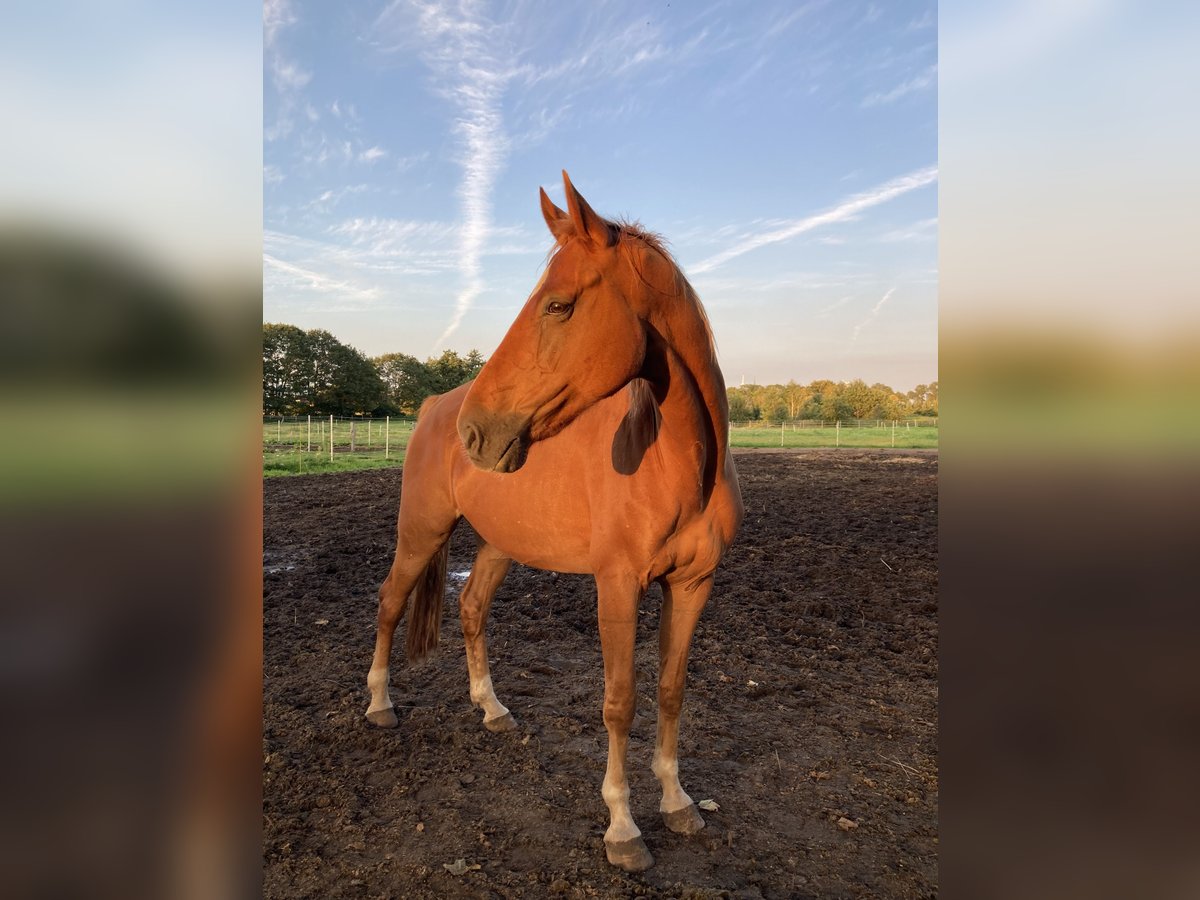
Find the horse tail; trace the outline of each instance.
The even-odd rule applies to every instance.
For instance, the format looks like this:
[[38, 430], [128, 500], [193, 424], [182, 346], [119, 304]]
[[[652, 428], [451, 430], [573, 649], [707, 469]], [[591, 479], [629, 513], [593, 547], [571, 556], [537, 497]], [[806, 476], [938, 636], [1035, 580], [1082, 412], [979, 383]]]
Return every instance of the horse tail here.
[[406, 658], [409, 666], [416, 666], [428, 659], [437, 649], [444, 601], [449, 543], [448, 539], [431, 559], [412, 593], [406, 631]]

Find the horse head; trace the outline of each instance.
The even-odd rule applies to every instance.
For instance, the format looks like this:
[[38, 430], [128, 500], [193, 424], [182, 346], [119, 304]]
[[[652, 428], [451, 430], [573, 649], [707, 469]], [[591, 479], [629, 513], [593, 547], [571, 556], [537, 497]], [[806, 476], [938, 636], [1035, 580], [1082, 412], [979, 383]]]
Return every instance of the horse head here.
[[557, 245], [543, 275], [500, 344], [468, 391], [457, 421], [459, 435], [471, 461], [479, 468], [507, 473], [522, 467], [530, 443], [553, 436], [596, 402], [618, 391], [640, 372], [646, 353], [647, 336], [642, 320], [631, 302], [640, 286], [627, 266], [619, 266], [619, 228], [597, 214], [562, 172], [568, 210], [563, 212], [541, 189], [541, 209]]

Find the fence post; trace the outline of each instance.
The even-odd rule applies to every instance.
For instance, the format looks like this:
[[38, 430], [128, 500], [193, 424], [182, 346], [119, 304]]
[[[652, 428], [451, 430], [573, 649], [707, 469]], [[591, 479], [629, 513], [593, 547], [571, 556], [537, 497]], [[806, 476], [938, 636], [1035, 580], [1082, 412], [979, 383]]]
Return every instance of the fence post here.
[[311, 430], [311, 425], [312, 419], [311, 414], [308, 414], [307, 419], [308, 419], [307, 426], [308, 431], [307, 444], [307, 452], [311, 452], [312, 449], [311, 444], [312, 443], [311, 438], [312, 437]]
[[283, 420], [281, 416], [277, 424], [277, 444], [282, 444], [281, 435], [281, 429]]
[[334, 457], [334, 438], [333, 434], [334, 422], [334, 417], [331, 413], [330, 418], [330, 446], [329, 450], [330, 454], [330, 461], [332, 464]]
[[785, 424], [781, 419], [781, 435], [780, 446], [783, 448], [784, 444]]
[[389, 458], [390, 450], [390, 415], [385, 418], [385, 459]]
[[350, 426], [350, 450], [352, 453], [356, 451], [356, 428], [357, 420], [352, 418]]
[[896, 424], [894, 419], [892, 423], [892, 428], [891, 445], [894, 449], [895, 445]]
[[840, 447], [840, 420], [837, 420], [835, 424], [835, 447]]

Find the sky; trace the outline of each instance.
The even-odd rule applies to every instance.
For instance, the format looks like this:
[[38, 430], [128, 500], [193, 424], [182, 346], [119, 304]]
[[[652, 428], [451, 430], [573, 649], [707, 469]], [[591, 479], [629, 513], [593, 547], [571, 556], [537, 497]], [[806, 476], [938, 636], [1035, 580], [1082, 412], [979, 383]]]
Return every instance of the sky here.
[[727, 384], [862, 379], [903, 390], [937, 379], [938, 201], [938, 29], [935, 3], [770, 2], [658, 3], [443, 2], [329, 3], [267, 0], [264, 10], [263, 320], [324, 329], [370, 356], [401, 351], [424, 359], [443, 350], [492, 352], [536, 284], [552, 242], [539, 212], [538, 187], [563, 207], [562, 169], [601, 215], [630, 218], [663, 236], [708, 310]]

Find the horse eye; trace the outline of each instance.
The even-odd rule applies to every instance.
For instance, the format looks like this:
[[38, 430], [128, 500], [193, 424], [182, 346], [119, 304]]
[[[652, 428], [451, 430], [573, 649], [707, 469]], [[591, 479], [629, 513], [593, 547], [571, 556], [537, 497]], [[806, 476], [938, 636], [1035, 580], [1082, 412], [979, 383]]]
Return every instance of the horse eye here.
[[561, 315], [567, 312], [570, 308], [569, 304], [559, 301], [551, 301], [546, 308], [546, 313], [553, 315]]

